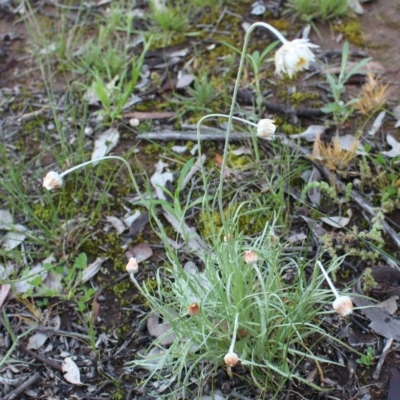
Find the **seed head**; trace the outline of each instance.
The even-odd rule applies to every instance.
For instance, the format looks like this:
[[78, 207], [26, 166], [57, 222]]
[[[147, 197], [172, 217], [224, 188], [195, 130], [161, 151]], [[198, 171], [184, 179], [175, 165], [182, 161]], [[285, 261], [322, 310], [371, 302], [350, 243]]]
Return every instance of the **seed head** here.
[[46, 174], [46, 175], [43, 181], [43, 187], [44, 187], [48, 190], [56, 189], [61, 187], [63, 182], [62, 178], [61, 178], [60, 174], [55, 171], [51, 171]]
[[198, 314], [200, 311], [200, 305], [197, 303], [192, 303], [188, 308], [188, 313], [190, 316], [194, 316]]
[[135, 257], [131, 257], [128, 262], [126, 266], [126, 271], [131, 274], [134, 274], [138, 272], [139, 270], [139, 266]]
[[351, 298], [348, 296], [338, 296], [332, 305], [333, 308], [339, 315], [344, 316], [350, 315], [353, 311], [353, 304]]
[[225, 355], [224, 359], [225, 363], [230, 367], [234, 367], [238, 363], [239, 359], [237, 354], [233, 352], [229, 352]]
[[250, 250], [244, 252], [244, 256], [243, 257], [246, 264], [255, 264], [258, 260], [258, 256], [254, 251]]

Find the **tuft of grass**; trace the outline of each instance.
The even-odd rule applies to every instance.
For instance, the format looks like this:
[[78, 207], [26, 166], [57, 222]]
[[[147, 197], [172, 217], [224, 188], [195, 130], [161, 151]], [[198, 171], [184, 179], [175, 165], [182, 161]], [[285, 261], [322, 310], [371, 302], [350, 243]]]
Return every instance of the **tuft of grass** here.
[[189, 21], [187, 13], [182, 9], [184, 5], [178, 5], [174, 7], [169, 7], [165, 5], [165, 1], [155, 0], [150, 1], [151, 14], [151, 18], [162, 31], [166, 33], [183, 33], [188, 29], [189, 25]]
[[[244, 203], [241, 208], [227, 221], [232, 230], [226, 239], [221, 232], [215, 232], [212, 238], [212, 249], [203, 259], [205, 265], [202, 271], [182, 265], [175, 251], [168, 247], [169, 266], [157, 270], [157, 290], [151, 291], [134, 280], [135, 285], [148, 300], [152, 309], [171, 325], [171, 329], [157, 339], [147, 355], [133, 361], [130, 366], [145, 367], [152, 363], [154, 367], [149, 379], [167, 374], [177, 374], [184, 389], [201, 370], [205, 380], [209, 379], [224, 362], [224, 356], [233, 350], [239, 357], [241, 366], [249, 373], [255, 386], [261, 391], [261, 397], [269, 393], [278, 393], [288, 379], [293, 379], [318, 389], [318, 386], [306, 380], [304, 376], [294, 372], [302, 362], [308, 361], [315, 365], [323, 379], [321, 363], [332, 362], [316, 356], [321, 341], [328, 337], [335, 340], [319, 326], [325, 307], [332, 299], [332, 293], [322, 287], [324, 280], [318, 269], [314, 268], [310, 273], [305, 272], [311, 265], [304, 258], [284, 256], [282, 252], [283, 245], [276, 233], [279, 228], [271, 212], [271, 221], [258, 236], [250, 237], [237, 230], [238, 222], [246, 208]], [[251, 251], [259, 259], [255, 264], [246, 263], [244, 256], [245, 251]], [[177, 336], [169, 347], [161, 344], [170, 333]], [[331, 271], [338, 267], [338, 259], [327, 267]], [[294, 272], [294, 277], [288, 278], [287, 271]], [[253, 208], [254, 215], [258, 215], [261, 210]], [[208, 365], [207, 369], [201, 369], [204, 364]], [[238, 370], [231, 370], [234, 376]], [[153, 348], [158, 348], [156, 356]]]
[[347, 14], [349, 9], [348, 4], [348, 0], [290, 0], [289, 6], [305, 20], [310, 21], [314, 19], [320, 19], [326, 21], [338, 17], [342, 16]]

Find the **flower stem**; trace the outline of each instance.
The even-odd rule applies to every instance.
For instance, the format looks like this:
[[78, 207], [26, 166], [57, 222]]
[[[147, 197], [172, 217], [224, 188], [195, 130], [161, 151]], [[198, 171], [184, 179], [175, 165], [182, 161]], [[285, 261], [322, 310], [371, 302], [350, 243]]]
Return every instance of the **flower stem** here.
[[323, 274], [331, 289], [336, 298], [338, 298], [340, 297], [338, 292], [332, 282], [330, 278], [322, 264], [319, 260], [317, 262]]
[[99, 161], [108, 160], [112, 159], [121, 161], [126, 167], [127, 167], [130, 178], [135, 189], [137, 192], [139, 196], [140, 194], [139, 186], [137, 184], [130, 165], [124, 158], [117, 156], [105, 156], [97, 159], [91, 160], [75, 166], [61, 173], [60, 176], [61, 178], [72, 172], [76, 170], [84, 167], [91, 164], [99, 162]]
[[281, 42], [285, 44], [287, 41], [281, 33], [277, 29], [266, 23], [261, 22], [257, 22], [252, 24], [248, 30], [245, 35], [239, 66], [237, 76], [233, 93], [232, 97], [232, 101], [229, 114], [228, 121], [227, 131], [225, 141], [223, 157], [221, 168], [220, 176], [220, 180], [218, 190], [218, 201], [220, 212], [222, 222], [225, 230], [227, 228], [226, 225], [225, 216], [223, 212], [223, 193], [224, 174], [226, 166], [228, 149], [229, 143], [229, 138], [232, 128], [233, 115], [236, 104], [237, 96], [240, 84], [240, 80], [244, 67], [246, 57], [246, 53], [249, 42], [250, 36], [253, 31], [256, 27], [261, 27], [265, 28], [269, 30], [276, 35]]
[[234, 351], [234, 347], [235, 345], [237, 332], [238, 326], [238, 321], [239, 315], [240, 314], [236, 313], [234, 325], [234, 329], [232, 335], [232, 339], [231, 344], [229, 350], [230, 353]]

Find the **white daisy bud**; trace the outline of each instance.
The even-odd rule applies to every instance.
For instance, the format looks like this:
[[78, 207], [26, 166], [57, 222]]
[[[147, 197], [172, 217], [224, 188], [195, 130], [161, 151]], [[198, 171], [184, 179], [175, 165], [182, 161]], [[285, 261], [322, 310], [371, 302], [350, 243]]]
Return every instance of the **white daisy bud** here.
[[254, 251], [250, 250], [244, 252], [244, 256], [243, 257], [246, 264], [255, 264], [258, 260], [258, 256]]
[[281, 47], [278, 50], [275, 54], [275, 63], [276, 69], [275, 73], [280, 74], [283, 72], [288, 74], [290, 78], [292, 77], [295, 72], [305, 69], [308, 69], [310, 62], [315, 61], [315, 56], [309, 48], [316, 48], [320, 46], [308, 42], [308, 39], [295, 39], [292, 41], [288, 41]]
[[258, 123], [257, 132], [257, 136], [258, 136], [265, 139], [272, 138], [274, 134], [276, 129], [276, 125], [275, 125], [273, 120], [269, 119], [261, 119]]
[[132, 127], [138, 127], [140, 123], [140, 120], [136, 118], [133, 118], [129, 120], [129, 125]]
[[229, 352], [225, 355], [224, 359], [225, 363], [230, 367], [234, 367], [238, 363], [239, 359], [237, 354], [233, 352]]
[[126, 266], [126, 271], [131, 274], [134, 274], [138, 272], [139, 270], [139, 266], [136, 259], [137, 258], [131, 257], [128, 262]]
[[344, 316], [350, 315], [353, 311], [353, 304], [351, 298], [348, 296], [338, 296], [332, 305], [333, 308], [339, 315]]
[[44, 187], [48, 190], [56, 189], [61, 187], [63, 182], [62, 178], [61, 178], [60, 174], [54, 171], [49, 171], [51, 172], [48, 172], [43, 181], [43, 187]]

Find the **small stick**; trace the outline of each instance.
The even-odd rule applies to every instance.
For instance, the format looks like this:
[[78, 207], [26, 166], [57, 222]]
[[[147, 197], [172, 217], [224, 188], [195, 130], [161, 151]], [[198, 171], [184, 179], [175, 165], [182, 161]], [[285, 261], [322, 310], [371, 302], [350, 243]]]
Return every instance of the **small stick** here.
[[388, 338], [386, 343], [383, 349], [373, 375], [372, 375], [374, 379], [378, 379], [383, 365], [387, 355], [389, 352], [392, 345], [394, 339], [392, 338]]
[[57, 370], [62, 371], [61, 364], [60, 362], [53, 360], [47, 358], [39, 354], [37, 354], [30, 350], [25, 347], [24, 345], [20, 344], [19, 347], [23, 352], [28, 354], [33, 357], [37, 360], [42, 362], [50, 367], [51, 367]]
[[[154, 140], [165, 141], [178, 140], [182, 140], [197, 141], [198, 139], [202, 140], [215, 141], [221, 141], [226, 139], [226, 133], [217, 132], [213, 133], [203, 133], [198, 136], [196, 132], [190, 132], [168, 131], [162, 131], [160, 132], [153, 132], [141, 134], [136, 137], [139, 139]], [[231, 133], [229, 140], [234, 141], [245, 139], [250, 139], [249, 135], [237, 133]]]
[[49, 332], [62, 336], [66, 336], [78, 339], [85, 340], [90, 340], [90, 336], [82, 334], [75, 332], [60, 330], [55, 329], [50, 327], [41, 327], [37, 326], [34, 330], [41, 332]]
[[11, 392], [6, 396], [5, 396], [3, 400], [13, 400], [19, 398], [19, 396], [23, 393], [40, 378], [40, 374], [36, 372], [28, 379], [21, 385], [13, 391]]

